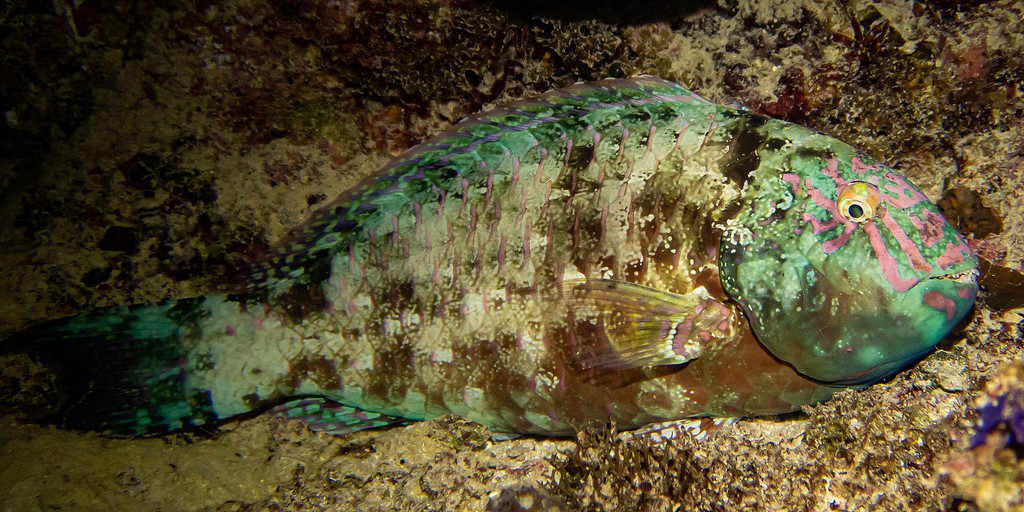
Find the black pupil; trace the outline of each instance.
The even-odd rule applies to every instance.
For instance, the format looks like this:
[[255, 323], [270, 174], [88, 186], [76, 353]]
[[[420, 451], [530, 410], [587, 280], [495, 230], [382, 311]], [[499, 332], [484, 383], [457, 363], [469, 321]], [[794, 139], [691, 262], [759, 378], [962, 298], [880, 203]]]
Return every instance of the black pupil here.
[[849, 206], [848, 211], [848, 215], [853, 219], [860, 219], [864, 215], [864, 211], [862, 206], [855, 204]]

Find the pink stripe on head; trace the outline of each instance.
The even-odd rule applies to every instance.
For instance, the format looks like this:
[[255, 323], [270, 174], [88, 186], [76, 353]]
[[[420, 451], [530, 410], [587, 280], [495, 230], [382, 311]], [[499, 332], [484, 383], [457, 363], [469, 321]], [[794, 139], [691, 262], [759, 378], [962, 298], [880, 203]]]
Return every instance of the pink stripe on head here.
[[923, 299], [923, 303], [927, 306], [945, 313], [947, 321], [952, 321], [956, 313], [956, 304], [954, 300], [936, 291], [929, 291], [924, 294]]
[[843, 246], [849, 240], [853, 233], [857, 229], [857, 225], [853, 223], [845, 223], [843, 232], [837, 237], [822, 243], [821, 246], [823, 250], [826, 254], [830, 254]]
[[814, 234], [818, 235], [835, 227], [838, 223], [837, 219], [833, 217], [827, 221], [820, 221], [812, 215], [805, 212], [803, 215], [803, 220], [807, 223], [811, 224]]
[[877, 163], [869, 165], [864, 163], [860, 157], [853, 157], [851, 161], [851, 171], [856, 174], [863, 174], [870, 171], [876, 171], [882, 167], [882, 163]]
[[922, 210], [919, 217], [915, 215], [910, 215], [910, 220], [919, 233], [925, 246], [929, 248], [933, 246], [944, 238], [945, 234], [943, 230], [946, 220], [940, 215], [930, 210]]
[[905, 279], [899, 275], [898, 262], [889, 252], [885, 245], [877, 226], [872, 223], [867, 223], [863, 226], [868, 236], [874, 252], [879, 263], [882, 269], [883, 276], [893, 287], [897, 292], [902, 293], [906, 292], [918, 283], [920, 279]]
[[918, 271], [923, 272], [931, 272], [932, 268], [930, 264], [924, 259], [915, 243], [911, 241], [902, 228], [890, 215], [883, 211], [880, 216], [883, 223], [896, 240], [900, 247], [907, 256], [913, 268]]
[[828, 159], [826, 167], [822, 168], [820, 171], [823, 175], [827, 176], [833, 179], [838, 186], [842, 180], [839, 176], [838, 169], [838, 161], [835, 157]]
[[885, 198], [886, 202], [900, 208], [907, 208], [928, 201], [927, 197], [908, 182], [903, 177], [887, 171], [884, 178], [890, 181], [884, 184], [879, 183], [879, 188], [896, 197], [886, 196]]
[[949, 268], [964, 262], [964, 258], [965, 254], [970, 254], [969, 249], [960, 237], [958, 235], [958, 243], [948, 243], [945, 248], [943, 254], [938, 257], [936, 262], [939, 268]]
[[818, 206], [826, 210], [835, 218], [838, 214], [838, 213], [835, 207], [835, 202], [827, 197], [818, 189], [814, 187], [810, 178], [805, 178], [805, 186], [808, 193], [813, 202]]

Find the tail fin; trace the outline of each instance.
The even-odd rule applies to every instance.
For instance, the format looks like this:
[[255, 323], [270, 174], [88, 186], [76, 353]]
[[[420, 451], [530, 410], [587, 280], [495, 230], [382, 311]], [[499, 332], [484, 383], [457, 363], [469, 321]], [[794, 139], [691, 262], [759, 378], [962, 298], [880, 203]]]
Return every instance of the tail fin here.
[[216, 420], [208, 393], [189, 391], [186, 385], [188, 356], [183, 341], [191, 335], [201, 317], [203, 297], [161, 304], [108, 309], [40, 324], [17, 333], [0, 344], [3, 353], [18, 352], [28, 354], [55, 372], [59, 405], [42, 418], [42, 422], [55, 424], [63, 428], [97, 431], [114, 435], [133, 436], [156, 435], [209, 423]]

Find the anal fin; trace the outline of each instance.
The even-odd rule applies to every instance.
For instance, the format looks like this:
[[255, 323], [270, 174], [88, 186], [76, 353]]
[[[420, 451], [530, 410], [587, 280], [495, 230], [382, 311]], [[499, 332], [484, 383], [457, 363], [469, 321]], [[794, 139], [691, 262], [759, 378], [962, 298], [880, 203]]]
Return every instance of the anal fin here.
[[268, 411], [269, 415], [300, 421], [314, 431], [340, 436], [361, 430], [408, 423], [409, 419], [371, 412], [338, 403], [325, 398], [317, 397], [310, 397], [293, 400], [277, 406]]

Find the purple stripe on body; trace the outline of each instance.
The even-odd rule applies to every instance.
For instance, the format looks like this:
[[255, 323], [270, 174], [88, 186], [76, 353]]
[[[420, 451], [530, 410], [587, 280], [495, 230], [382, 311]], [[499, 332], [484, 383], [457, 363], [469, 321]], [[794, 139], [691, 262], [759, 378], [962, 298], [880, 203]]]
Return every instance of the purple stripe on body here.
[[[519, 157], [512, 157], [512, 167], [513, 171], [509, 187], [512, 188], [518, 183], [519, 176], [521, 163]], [[510, 156], [506, 149], [506, 157]]]
[[792, 189], [792, 193], [794, 197], [798, 195], [800, 182], [800, 177], [795, 174], [787, 173], [782, 175], [782, 178], [785, 182], [790, 184]]
[[[469, 119], [455, 126], [453, 131], [445, 132], [426, 142], [409, 150], [407, 157], [396, 160], [392, 168], [407, 165], [415, 165], [424, 157], [418, 156], [430, 150], [449, 152], [446, 155], [439, 157], [437, 161], [422, 167], [426, 169], [434, 169], [448, 166], [452, 157], [475, 151], [483, 144], [497, 141], [504, 134], [510, 131], [525, 131], [546, 123], [557, 122], [569, 117], [582, 116], [598, 109], [606, 109], [633, 106], [656, 105], [666, 103], [710, 103], [696, 95], [656, 95], [646, 98], [626, 98], [620, 101], [590, 103], [583, 107], [572, 108], [553, 115], [534, 118], [519, 124], [505, 125], [495, 132], [459, 148], [452, 148], [450, 144], [443, 144], [443, 141], [459, 135], [468, 135], [469, 129], [484, 123], [493, 123], [493, 116], [486, 116]], [[561, 105], [541, 100], [527, 105], [548, 106], [558, 109]], [[588, 96], [575, 95], [568, 98], [586, 103]], [[523, 116], [532, 116], [532, 113], [521, 110], [509, 110]], [[640, 87], [640, 90], [650, 93], [647, 89]]]
[[[655, 94], [655, 90], [664, 87], [674, 88], [678, 85], [651, 79], [641, 79], [637, 81], [627, 80], [608, 81], [604, 86], [600, 84], [577, 86], [583, 93], [571, 95], [556, 93], [535, 101], [511, 106], [499, 112], [468, 119], [455, 125], [450, 131], [444, 132], [408, 150], [385, 167], [376, 179], [385, 187], [360, 196], [358, 190], [348, 197], [348, 204], [343, 203], [333, 211], [334, 223], [323, 224], [322, 229], [337, 232], [356, 228], [355, 223], [344, 223], [353, 217], [378, 211], [381, 206], [375, 203], [380, 198], [390, 195], [403, 193], [405, 183], [426, 179], [429, 171], [451, 167], [453, 159], [475, 152], [484, 144], [498, 142], [505, 133], [527, 131], [547, 123], [559, 122], [568, 118], [584, 116], [599, 109], [612, 109], [633, 106], [648, 106], [669, 103], [710, 103], [694, 94]], [[639, 98], [623, 97], [616, 101], [594, 101], [594, 91], [604, 91], [617, 94], [621, 91], [637, 91], [648, 96]], [[498, 127], [496, 132], [472, 140], [464, 146], [453, 147], [454, 139], [472, 137], [472, 131], [475, 127], [487, 124]], [[527, 120], [514, 124], [503, 124], [494, 117], [503, 114], [526, 116]], [[535, 180], [541, 180], [548, 151], [541, 147], [541, 158], [537, 167]], [[563, 134], [565, 142], [565, 160], [562, 165], [567, 165], [573, 150], [573, 139]], [[549, 107], [557, 113], [540, 117], [523, 109]], [[513, 155], [506, 149], [506, 156], [513, 156], [513, 182], [517, 181], [520, 168], [519, 155]], [[651, 151], [657, 129], [652, 122], [648, 135], [647, 152]], [[460, 211], [464, 210], [468, 189], [468, 180], [463, 176], [461, 181], [463, 196]], [[445, 188], [434, 186], [441, 194], [438, 215], [443, 216]], [[619, 150], [620, 159], [625, 150], [625, 141], [630, 132], [624, 128]], [[601, 135], [594, 132], [594, 148], [600, 143]], [[584, 106], [571, 106], [564, 103], [574, 101], [581, 102]], [[488, 195], [492, 189], [493, 177], [488, 177]], [[338, 239], [326, 238], [322, 242], [331, 245]], [[457, 174], [459, 169], [451, 168]]]

